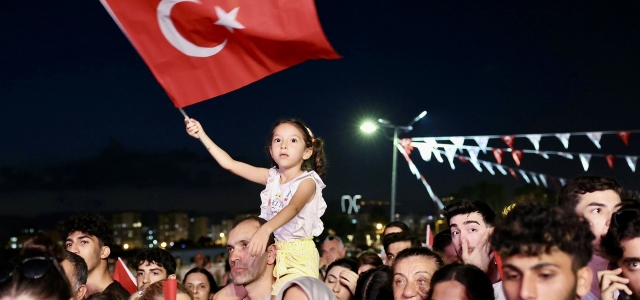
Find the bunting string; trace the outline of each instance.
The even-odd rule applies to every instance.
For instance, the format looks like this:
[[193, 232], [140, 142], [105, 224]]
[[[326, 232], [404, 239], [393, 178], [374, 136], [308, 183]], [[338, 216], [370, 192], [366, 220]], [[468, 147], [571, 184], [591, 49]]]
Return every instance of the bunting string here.
[[[614, 134], [620, 136], [623, 141], [623, 143], [630, 133], [640, 133], [640, 129], [636, 130], [628, 130], [608, 131], [586, 132], [558, 133], [549, 133], [527, 134], [517, 134], [495, 135], [484, 135], [462, 136], [453, 136], [431, 137], [419, 137], [411, 138], [415, 141], [423, 141], [424, 139], [445, 140], [449, 141], [453, 138], [476, 139], [480, 139], [482, 142], [486, 139], [502, 139], [503, 137], [520, 138], [529, 138], [529, 136], [533, 136], [537, 138], [537, 136], [544, 137], [558, 137], [558, 135], [583, 136], [587, 136], [591, 138], [595, 135], [599, 141], [601, 135]], [[626, 145], [629, 142], [625, 142]]]
[[433, 201], [441, 211], [444, 207], [444, 206], [440, 199], [436, 196], [431, 187], [412, 161], [404, 147], [400, 144], [397, 144], [396, 146], [407, 162], [411, 171], [416, 177], [418, 179], [422, 182]]

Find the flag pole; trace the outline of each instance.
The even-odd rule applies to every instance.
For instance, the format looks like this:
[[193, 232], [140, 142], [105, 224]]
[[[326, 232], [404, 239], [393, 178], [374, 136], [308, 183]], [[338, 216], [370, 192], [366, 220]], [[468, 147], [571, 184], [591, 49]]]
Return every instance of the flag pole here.
[[[210, 149], [209, 145], [206, 143], [202, 137], [200, 132], [197, 132], [198, 138], [205, 147], [206, 149]], [[192, 122], [191, 120], [186, 113], [182, 108], [179, 108], [179, 110], [185, 118], [189, 123], [190, 124], [192, 124]]]

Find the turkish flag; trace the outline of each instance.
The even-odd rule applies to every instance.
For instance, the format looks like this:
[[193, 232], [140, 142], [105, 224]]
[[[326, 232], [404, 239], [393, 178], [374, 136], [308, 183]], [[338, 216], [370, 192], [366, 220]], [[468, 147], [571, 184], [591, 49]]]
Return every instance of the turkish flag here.
[[313, 0], [265, 0], [261, 1], [241, 0], [100, 0], [137, 50], [174, 103], [179, 108], [203, 101], [235, 90], [267, 76], [310, 59], [335, 59], [340, 58], [328, 42], [321, 28]]
[[129, 270], [122, 260], [118, 256], [118, 261], [116, 262], [113, 277], [114, 280], [119, 282], [130, 294], [134, 294], [137, 290], [137, 283], [133, 275]]

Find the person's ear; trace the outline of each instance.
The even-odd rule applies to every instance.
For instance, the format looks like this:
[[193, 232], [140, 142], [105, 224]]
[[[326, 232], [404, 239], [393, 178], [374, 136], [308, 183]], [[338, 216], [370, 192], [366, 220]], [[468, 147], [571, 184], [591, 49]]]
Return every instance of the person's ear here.
[[576, 294], [580, 297], [584, 297], [589, 293], [591, 285], [593, 278], [593, 273], [591, 269], [587, 265], [577, 271], [576, 276]]
[[267, 247], [267, 253], [268, 257], [267, 264], [271, 265], [275, 264], [276, 257], [277, 253], [277, 249], [275, 245], [276, 244], [272, 244]]
[[109, 257], [110, 253], [110, 248], [107, 246], [103, 246], [100, 255], [101, 259], [107, 259]]
[[313, 152], [313, 148], [311, 147], [307, 147], [309, 148], [306, 148], [304, 153], [303, 154], [303, 159], [305, 160], [309, 159], [312, 156]]
[[82, 284], [84, 285], [79, 286], [81, 287], [76, 291], [76, 299], [84, 299], [84, 297], [86, 294], [87, 290], [86, 285]]
[[176, 274], [171, 274], [166, 278], [169, 279], [176, 279], [176, 277], [177, 279]]

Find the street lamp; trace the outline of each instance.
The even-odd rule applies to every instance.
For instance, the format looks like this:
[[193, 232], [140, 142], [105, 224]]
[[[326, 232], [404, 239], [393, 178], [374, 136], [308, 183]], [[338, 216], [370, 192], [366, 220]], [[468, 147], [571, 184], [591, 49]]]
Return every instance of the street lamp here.
[[390, 222], [396, 221], [395, 220], [396, 187], [397, 175], [396, 168], [397, 170], [397, 152], [396, 145], [399, 143], [398, 134], [400, 131], [405, 132], [409, 132], [414, 128], [411, 126], [424, 117], [427, 113], [427, 111], [423, 111], [416, 117], [406, 126], [399, 126], [391, 124], [388, 120], [380, 119], [377, 120], [377, 124], [370, 122], [366, 122], [359, 128], [366, 133], [370, 133], [374, 131], [378, 128], [378, 124], [381, 127], [393, 129], [394, 134], [393, 139], [393, 152], [392, 169], [391, 190], [390, 213]]

